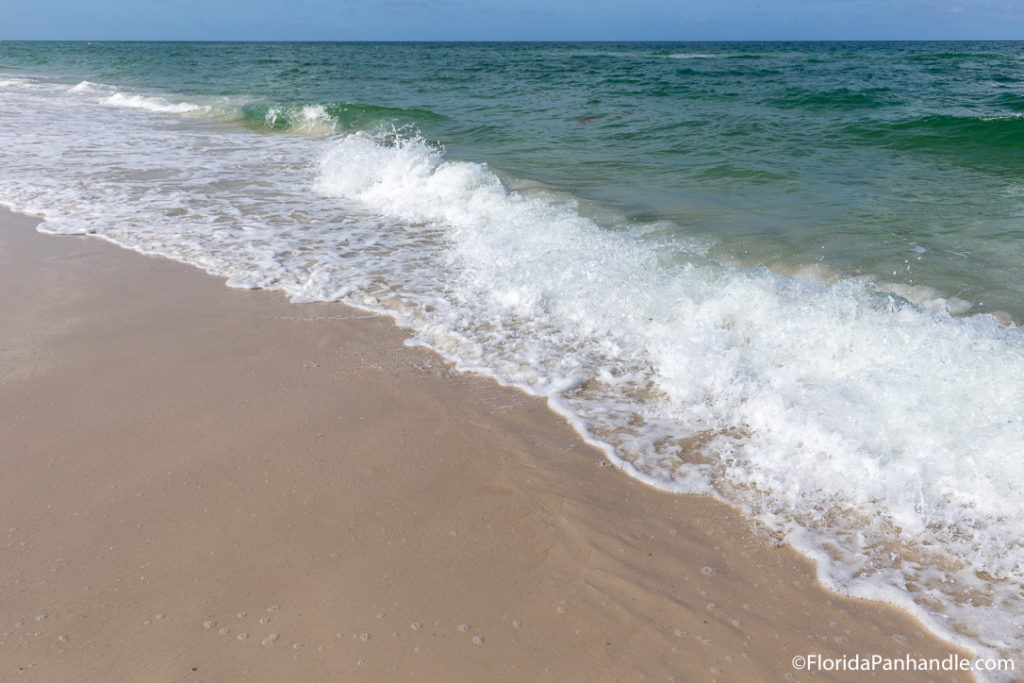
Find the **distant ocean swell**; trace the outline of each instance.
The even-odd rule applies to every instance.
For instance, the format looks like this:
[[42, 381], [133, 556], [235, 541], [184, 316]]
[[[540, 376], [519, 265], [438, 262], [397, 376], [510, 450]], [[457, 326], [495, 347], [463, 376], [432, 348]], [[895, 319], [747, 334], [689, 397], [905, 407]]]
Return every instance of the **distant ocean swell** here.
[[[1019, 652], [1024, 642], [1024, 459], [1024, 340], [1021, 329], [990, 315], [965, 315], [973, 306], [919, 284], [865, 275], [837, 277], [826, 268], [798, 270], [797, 275], [721, 255], [715, 235], [694, 235], [667, 218], [637, 219], [531, 178], [457, 158], [419, 132], [462, 123], [433, 109], [303, 98], [193, 97], [79, 81], [76, 86], [10, 76], [0, 80], [6, 106], [0, 137], [0, 202], [46, 215], [45, 231], [96, 234], [126, 247], [195, 264], [237, 286], [282, 289], [297, 301], [339, 301], [393, 316], [423, 343], [468, 371], [481, 372], [540, 396], [626, 471], [663, 490], [719, 495], [818, 560], [821, 578], [839, 592], [901, 604], [941, 633], [980, 651]], [[1020, 118], [961, 114], [888, 116], [846, 123], [837, 133], [858, 154], [875, 147], [930, 155], [947, 163], [1009, 173], [1022, 131]], [[637, 145], [658, 134], [600, 113], [587, 121], [566, 113], [564, 126], [575, 135], [617, 124]], [[793, 183], [791, 170], [771, 168], [754, 180], [732, 172], [742, 164], [732, 157], [706, 163], [743, 187]], [[891, 90], [839, 94], [869, 113], [899, 105]], [[507, 125], [498, 120], [491, 131], [465, 124], [466, 133], [504, 141]], [[808, 89], [801, 111], [826, 106]], [[659, 123], [677, 135], [694, 123]], [[695, 54], [687, 63], [716, 61]]]
[[899, 120], [882, 125], [853, 125], [848, 132], [854, 139], [859, 138], [866, 142], [902, 150], [916, 150], [929, 154], [944, 155], [965, 164], [985, 166], [1013, 164], [1015, 171], [1021, 159], [1021, 149], [1024, 145], [1024, 116], [1020, 115], [997, 117], [961, 116], [946, 115], [942, 116], [930, 116], [909, 120]]

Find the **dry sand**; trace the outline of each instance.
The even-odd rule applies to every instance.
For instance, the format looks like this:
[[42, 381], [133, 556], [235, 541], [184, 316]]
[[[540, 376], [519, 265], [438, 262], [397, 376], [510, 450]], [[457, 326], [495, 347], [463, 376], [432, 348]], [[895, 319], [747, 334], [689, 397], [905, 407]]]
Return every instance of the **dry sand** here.
[[[752, 529], [735, 511], [710, 499], [660, 494], [609, 466], [542, 402], [478, 377], [455, 374], [432, 353], [403, 346], [404, 334], [390, 323], [335, 304], [296, 305], [271, 292], [237, 291], [190, 267], [121, 250], [94, 238], [39, 236], [28, 218], [0, 211], [0, 480], [0, 681], [429, 681], [824, 680], [828, 676], [795, 671], [790, 660], [799, 654], [945, 657], [953, 651], [896, 608], [833, 596], [817, 585], [810, 562]], [[954, 680], [943, 674], [915, 674], [904, 680]], [[867, 673], [845, 673], [832, 679], [869, 680]]]

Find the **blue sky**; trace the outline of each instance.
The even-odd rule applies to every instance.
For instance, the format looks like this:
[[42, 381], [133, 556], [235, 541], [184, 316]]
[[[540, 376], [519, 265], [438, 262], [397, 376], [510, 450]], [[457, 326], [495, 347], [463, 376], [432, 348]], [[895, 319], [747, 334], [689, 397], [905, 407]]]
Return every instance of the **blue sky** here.
[[6, 7], [0, 6], [0, 39], [393, 40], [647, 40], [1024, 39], [1024, 0], [0, 0]]

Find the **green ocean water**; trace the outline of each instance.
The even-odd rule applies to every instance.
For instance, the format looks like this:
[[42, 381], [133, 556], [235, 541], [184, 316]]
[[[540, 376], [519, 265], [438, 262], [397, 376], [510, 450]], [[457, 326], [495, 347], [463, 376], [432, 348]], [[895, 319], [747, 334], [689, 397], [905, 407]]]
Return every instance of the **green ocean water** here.
[[368, 129], [378, 124], [411, 125], [446, 148], [449, 157], [487, 162], [494, 169], [550, 185], [645, 225], [664, 221], [663, 229], [719, 259], [827, 278], [867, 277], [916, 300], [959, 299], [954, 312], [1004, 311], [1018, 321], [1024, 313], [1024, 185], [1024, 42], [897, 42], [889, 43], [276, 44], [265, 43], [2, 43], [0, 57], [3, 68], [100, 83], [235, 104], [253, 127], [266, 128], [272, 110], [274, 130], [299, 126], [304, 105], [324, 105], [338, 131]]

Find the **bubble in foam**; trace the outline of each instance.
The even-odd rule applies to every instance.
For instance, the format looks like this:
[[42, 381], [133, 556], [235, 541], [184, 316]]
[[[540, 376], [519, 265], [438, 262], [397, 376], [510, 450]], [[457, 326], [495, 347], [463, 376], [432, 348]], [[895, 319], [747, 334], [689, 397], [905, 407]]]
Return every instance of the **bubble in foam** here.
[[245, 632], [242, 632], [236, 637], [240, 640], [246, 640], [249, 636], [249, 634]]

